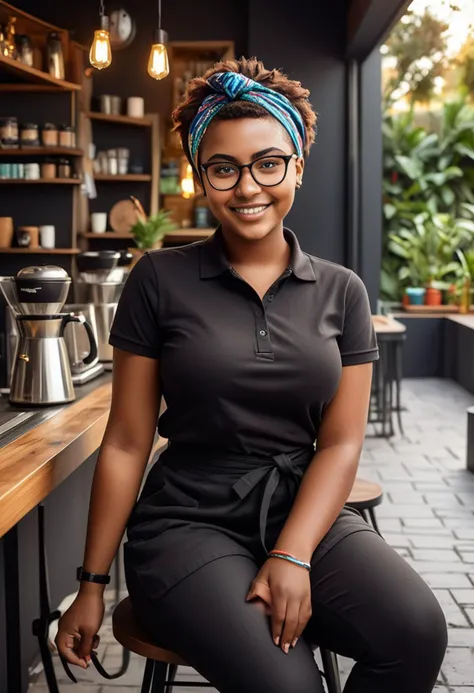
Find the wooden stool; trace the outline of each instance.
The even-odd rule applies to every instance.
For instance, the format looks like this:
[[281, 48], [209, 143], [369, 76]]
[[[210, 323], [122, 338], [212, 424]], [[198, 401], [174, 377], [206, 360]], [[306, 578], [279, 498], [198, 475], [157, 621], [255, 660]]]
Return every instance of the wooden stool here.
[[359, 511], [364, 519], [369, 522], [368, 514], [374, 528], [380, 536], [382, 536], [377, 524], [374, 508], [382, 503], [383, 495], [383, 489], [378, 483], [359, 478], [356, 478], [355, 482], [348, 500], [345, 504]]
[[[178, 665], [187, 665], [184, 661], [173, 652], [154, 645], [139, 628], [134, 616], [130, 600], [127, 596], [115, 609], [113, 615], [113, 633], [117, 641], [126, 649], [146, 658], [146, 665], [141, 689], [141, 693], [172, 693], [174, 687], [181, 686], [208, 688], [212, 688], [211, 683], [179, 681], [177, 685], [175, 681]], [[326, 650], [321, 649], [321, 654], [328, 693], [341, 693], [341, 688], [336, 655]]]

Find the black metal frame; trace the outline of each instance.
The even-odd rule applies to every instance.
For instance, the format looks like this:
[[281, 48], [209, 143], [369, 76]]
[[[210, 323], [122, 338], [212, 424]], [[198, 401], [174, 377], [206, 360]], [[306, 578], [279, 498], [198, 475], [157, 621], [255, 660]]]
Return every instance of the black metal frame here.
[[[175, 679], [178, 669], [178, 665], [156, 661], [151, 659], [147, 659], [141, 688], [141, 693], [173, 693], [173, 689], [179, 687], [212, 688], [212, 684], [207, 682], [185, 681], [180, 681], [176, 683]], [[322, 674], [326, 681], [327, 693], [342, 693], [339, 671], [337, 660], [337, 655], [327, 650], [320, 648], [323, 670]]]
[[[391, 437], [396, 433], [393, 421], [393, 414], [396, 414], [399, 431], [403, 436], [404, 432], [401, 413], [403, 409], [401, 402], [402, 358], [402, 349], [406, 336], [404, 332], [394, 334], [377, 334], [380, 357], [379, 361], [375, 362], [368, 422], [370, 424], [374, 424], [376, 435], [380, 437]], [[376, 426], [380, 425], [379, 431]]]

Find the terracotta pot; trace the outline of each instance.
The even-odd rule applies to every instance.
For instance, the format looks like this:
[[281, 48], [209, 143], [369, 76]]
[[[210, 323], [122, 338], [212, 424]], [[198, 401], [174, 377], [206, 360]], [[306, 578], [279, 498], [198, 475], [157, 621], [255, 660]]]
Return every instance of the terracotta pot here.
[[403, 306], [407, 306], [410, 305], [410, 302], [408, 294], [404, 293], [402, 300], [402, 304]]
[[431, 287], [426, 288], [425, 301], [425, 305], [438, 306], [442, 304], [442, 294], [441, 290]]
[[11, 247], [13, 236], [14, 231], [13, 220], [11, 217], [0, 217], [0, 247], [4, 248]]

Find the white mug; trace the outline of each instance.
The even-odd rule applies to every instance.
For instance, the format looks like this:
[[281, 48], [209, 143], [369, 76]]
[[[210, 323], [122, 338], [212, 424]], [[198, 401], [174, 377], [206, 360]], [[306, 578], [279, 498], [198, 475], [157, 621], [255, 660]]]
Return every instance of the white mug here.
[[101, 213], [91, 213], [91, 229], [93, 233], [105, 233], [107, 226], [107, 213]]
[[141, 97], [129, 97], [127, 101], [127, 112], [128, 116], [138, 118], [144, 118], [144, 99]]
[[39, 227], [40, 243], [41, 247], [50, 249], [55, 248], [55, 225], [44, 225]]

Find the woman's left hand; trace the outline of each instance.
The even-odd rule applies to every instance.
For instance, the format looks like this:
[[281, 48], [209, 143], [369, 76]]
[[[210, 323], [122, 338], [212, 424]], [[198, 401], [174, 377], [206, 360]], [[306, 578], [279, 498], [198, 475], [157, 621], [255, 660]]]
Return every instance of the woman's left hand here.
[[272, 637], [276, 645], [281, 647], [284, 652], [288, 653], [290, 646], [295, 646], [296, 642], [301, 635], [311, 615], [311, 590], [309, 572], [304, 568], [278, 558], [269, 558], [265, 563], [252, 583], [250, 590], [247, 596], [247, 601], [258, 599], [264, 602], [270, 608], [271, 616]]

